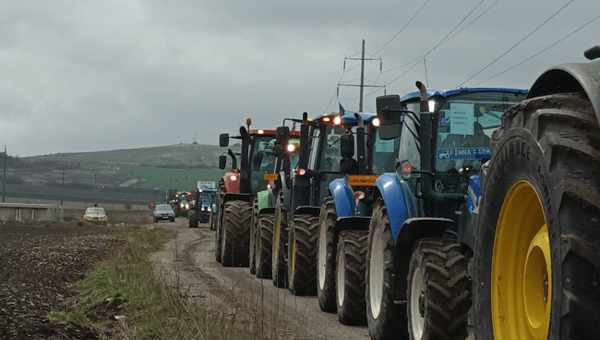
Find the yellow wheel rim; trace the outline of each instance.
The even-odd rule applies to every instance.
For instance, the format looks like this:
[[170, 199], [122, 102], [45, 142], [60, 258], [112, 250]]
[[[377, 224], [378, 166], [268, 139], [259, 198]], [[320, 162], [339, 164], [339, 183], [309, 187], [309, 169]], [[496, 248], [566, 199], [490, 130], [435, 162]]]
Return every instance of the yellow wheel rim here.
[[492, 319], [494, 338], [501, 340], [521, 339], [547, 339], [550, 325], [552, 281], [551, 256], [548, 228], [541, 200], [532, 184], [527, 181], [519, 181], [510, 188], [503, 202], [497, 224], [493, 251], [491, 285]]

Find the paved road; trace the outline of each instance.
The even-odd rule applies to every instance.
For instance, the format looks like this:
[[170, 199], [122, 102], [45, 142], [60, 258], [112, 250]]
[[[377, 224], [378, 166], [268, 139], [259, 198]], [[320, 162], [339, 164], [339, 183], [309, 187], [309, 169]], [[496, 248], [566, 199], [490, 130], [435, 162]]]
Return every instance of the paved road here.
[[214, 234], [205, 226], [195, 229], [188, 229], [184, 219], [179, 219], [173, 224], [161, 223], [160, 227], [177, 230], [177, 237], [168, 243], [165, 249], [152, 257], [158, 271], [172, 285], [187, 293], [193, 299], [223, 313], [233, 315], [237, 318], [249, 320], [250, 327], [255, 327], [266, 334], [277, 334], [286, 338], [365, 340], [369, 339], [366, 327], [353, 327], [341, 325], [337, 319], [337, 315], [324, 313], [320, 311], [316, 297], [297, 297], [290, 294], [287, 290], [274, 288], [270, 280], [257, 279], [249, 274], [248, 268], [225, 268], [214, 260]]

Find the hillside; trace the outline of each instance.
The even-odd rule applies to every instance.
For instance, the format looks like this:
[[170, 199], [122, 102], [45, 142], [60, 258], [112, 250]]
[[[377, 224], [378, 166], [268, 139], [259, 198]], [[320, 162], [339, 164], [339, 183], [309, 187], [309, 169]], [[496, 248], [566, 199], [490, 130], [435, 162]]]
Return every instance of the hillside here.
[[197, 180], [215, 180], [224, 172], [218, 168], [218, 158], [222, 150], [218, 146], [194, 144], [178, 144], [174, 145], [90, 152], [60, 153], [27, 157], [18, 159], [9, 171], [9, 175], [16, 183], [52, 186], [62, 185], [64, 172], [64, 186], [84, 188], [88, 187], [105, 190], [118, 189], [148, 189], [156, 191], [163, 191], [169, 189], [189, 190], [194, 187]]

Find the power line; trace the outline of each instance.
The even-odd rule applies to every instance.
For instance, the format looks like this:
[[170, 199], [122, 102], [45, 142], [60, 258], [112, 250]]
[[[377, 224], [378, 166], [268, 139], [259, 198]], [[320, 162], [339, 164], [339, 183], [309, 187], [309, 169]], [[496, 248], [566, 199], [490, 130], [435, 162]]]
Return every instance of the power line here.
[[485, 80], [476, 84], [478, 85], [496, 78], [520, 66], [542, 54], [553, 48], [564, 41], [599, 19], [600, 19], [600, 15], [587, 21], [583, 24], [579, 26], [562, 37], [538, 51], [525, 58], [519, 62], [493, 75]]
[[[387, 86], [402, 78], [404, 75], [408, 74], [411, 70], [422, 62], [422, 60], [426, 58], [438, 48], [456, 35], [453, 35], [462, 24], [487, 0], [480, 0], [460, 19], [458, 23], [451, 28], [446, 35], [430, 48], [422, 55], [418, 57], [412, 62], [405, 65], [409, 65], [407, 69], [389, 81], [385, 82], [386, 87]], [[368, 94], [372, 94], [373, 92]]]
[[561, 12], [574, 2], [576, 0], [569, 0], [550, 16], [541, 23], [537, 25], [534, 29], [521, 38], [508, 49], [501, 54], [483, 67], [481, 69], [474, 73], [465, 80], [458, 85], [459, 88], [479, 75], [487, 69], [496, 63], [505, 56], [507, 55], [522, 43], [538, 31]]
[[468, 22], [464, 25], [457, 31], [455, 33], [452, 37], [453, 38], [455, 37], [464, 31], [475, 23], [482, 17], [484, 16], [492, 10], [499, 2], [499, 0], [494, 0], [488, 7], [483, 10], [474, 18], [470, 21]]
[[374, 52], [374, 56], [380, 53], [381, 52], [402, 33], [405, 31], [416, 18], [425, 7], [431, 0], [425, 0], [413, 13], [405, 24], [387, 41], [378, 49]]

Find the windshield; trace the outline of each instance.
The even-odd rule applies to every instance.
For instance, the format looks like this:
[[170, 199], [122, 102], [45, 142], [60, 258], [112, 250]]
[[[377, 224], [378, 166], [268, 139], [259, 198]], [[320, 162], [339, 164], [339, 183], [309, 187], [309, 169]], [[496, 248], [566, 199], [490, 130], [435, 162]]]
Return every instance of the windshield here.
[[377, 174], [381, 174], [387, 172], [391, 172], [395, 171], [396, 165], [396, 156], [398, 152], [399, 144], [400, 140], [398, 138], [385, 140], [380, 138], [379, 134], [378, 129], [374, 131], [375, 137], [373, 152], [373, 173]]
[[321, 157], [319, 161], [319, 170], [322, 171], [338, 172], [340, 169], [341, 154], [340, 149], [340, 137], [344, 134], [345, 130], [343, 128], [332, 126], [327, 126], [326, 134], [325, 143], [322, 148]]
[[525, 94], [498, 93], [489, 92], [485, 93], [473, 93], [454, 96], [441, 103], [437, 135], [436, 168], [437, 172], [446, 172], [454, 170], [479, 170], [481, 163], [491, 158], [490, 142], [492, 134], [501, 124], [502, 114], [511, 106], [524, 99]]
[[255, 143], [251, 161], [252, 170], [251, 185], [252, 190], [256, 192], [266, 188], [266, 184], [264, 180], [264, 172], [272, 172], [274, 168], [275, 156], [274, 152], [275, 140], [273, 137], [264, 136], [262, 137], [255, 137]]
[[170, 205], [162, 204], [161, 205], [157, 205], [156, 208], [157, 211], [171, 211], [172, 209]]

